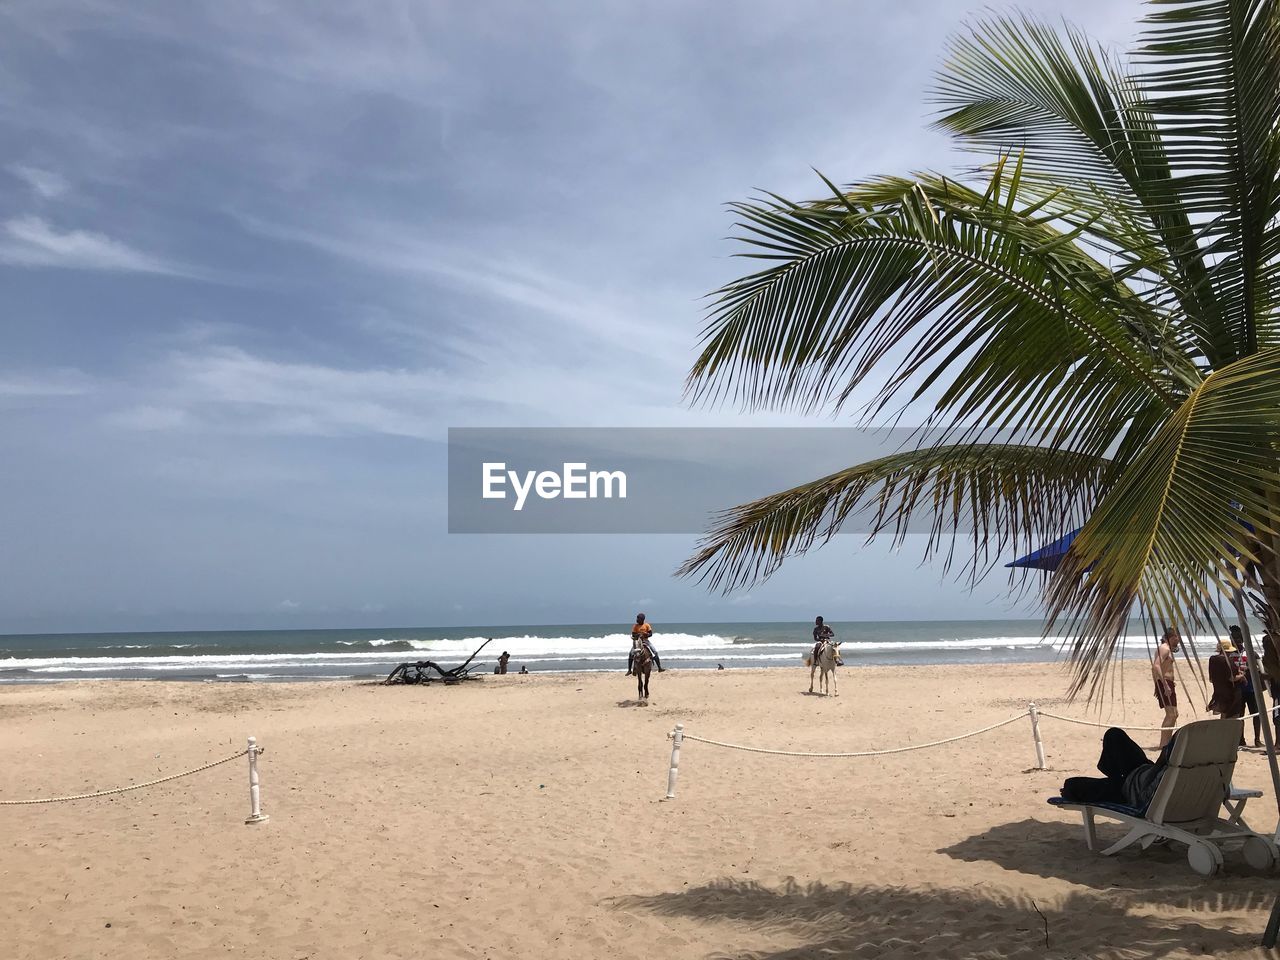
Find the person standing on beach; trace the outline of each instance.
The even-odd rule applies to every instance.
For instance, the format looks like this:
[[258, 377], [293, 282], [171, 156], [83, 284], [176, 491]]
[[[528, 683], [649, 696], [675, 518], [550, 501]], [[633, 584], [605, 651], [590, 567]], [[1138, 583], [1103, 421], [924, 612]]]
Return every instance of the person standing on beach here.
[[822, 616], [817, 616], [815, 620], [815, 625], [813, 629], [813, 635], [814, 645], [812, 653], [812, 662], [817, 662], [822, 643], [835, 637], [834, 632], [830, 627], [825, 624]]
[[638, 613], [631, 634], [633, 646], [628, 658], [627, 676], [633, 675], [634, 669], [633, 665], [634, 661], [635, 645], [642, 642], [652, 657], [655, 665], [659, 672], [664, 671], [657, 652], [652, 643], [653, 630], [651, 624], [647, 623], [645, 613]]
[[[1263, 701], [1259, 691], [1254, 689], [1252, 672], [1249, 668], [1248, 654], [1244, 646], [1242, 633], [1239, 625], [1233, 625], [1229, 627], [1231, 645], [1236, 649], [1234, 653], [1229, 654], [1234, 670], [1240, 677], [1240, 683], [1243, 695], [1243, 715], [1252, 713], [1253, 717], [1254, 748], [1263, 746], [1260, 736], [1261, 728], [1260, 707]], [[1242, 738], [1241, 745], [1245, 744]]]
[[498, 673], [505, 675], [508, 671], [508, 665], [510, 657], [509, 652], [504, 651], [498, 659]]
[[1160, 740], [1160, 748], [1164, 747], [1172, 737], [1178, 718], [1178, 709], [1175, 673], [1174, 654], [1180, 645], [1181, 639], [1176, 628], [1167, 625], [1152, 663], [1152, 671], [1157, 702], [1164, 710]]
[[1219, 640], [1217, 650], [1208, 660], [1208, 676], [1212, 690], [1212, 697], [1207, 706], [1208, 711], [1215, 713], [1221, 718], [1236, 718], [1243, 715], [1243, 680], [1233, 661], [1236, 649], [1230, 640]]

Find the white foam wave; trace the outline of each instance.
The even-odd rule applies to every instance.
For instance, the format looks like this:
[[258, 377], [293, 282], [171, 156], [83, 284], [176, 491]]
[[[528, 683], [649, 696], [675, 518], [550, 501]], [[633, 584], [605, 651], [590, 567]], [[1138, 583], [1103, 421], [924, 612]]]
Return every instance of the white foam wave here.
[[[485, 649], [484, 654], [506, 650], [515, 658], [556, 654], [561, 655], [626, 653], [631, 643], [630, 635], [622, 632], [603, 636], [575, 637], [562, 636], [550, 637], [526, 635], [494, 637]], [[426, 653], [452, 657], [460, 655], [465, 658], [487, 640], [484, 636], [459, 638], [423, 639], [411, 638], [338, 641], [341, 645], [377, 648], [399, 646]], [[659, 650], [704, 650], [742, 646], [734, 643], [733, 638], [714, 634], [663, 633], [654, 637]]]
[[[116, 676], [141, 674], [155, 676], [235, 674], [257, 676], [264, 670], [275, 676], [297, 670], [307, 675], [376, 674], [403, 660], [432, 659], [447, 665], [458, 665], [485, 641], [482, 637], [401, 640], [382, 637], [368, 640], [338, 641], [350, 649], [327, 652], [168, 654], [101, 656], [55, 656], [0, 659], [0, 675], [33, 677], [46, 674]], [[493, 638], [475, 662], [476, 668], [493, 661], [503, 649], [510, 652], [513, 662], [553, 669], [562, 664], [571, 669], [608, 669], [625, 660], [631, 637], [621, 632], [602, 636], [576, 637], [507, 636]], [[733, 638], [716, 634], [668, 633], [654, 637], [661, 656], [674, 662], [715, 661], [768, 664], [789, 661], [809, 650], [809, 642], [734, 642]], [[1054, 641], [1035, 636], [989, 637], [904, 641], [848, 638], [841, 648], [845, 657], [936, 653], [1034, 650], [1053, 651]]]
[[873, 641], [851, 640], [844, 642], [841, 647], [841, 653], [871, 651], [888, 651], [899, 652], [956, 650], [1023, 649], [1041, 647], [1052, 650], [1056, 643], [1052, 640], [1045, 640], [1038, 636], [1019, 636], [1015, 637], [989, 637], [958, 639], [941, 639], [921, 641]]

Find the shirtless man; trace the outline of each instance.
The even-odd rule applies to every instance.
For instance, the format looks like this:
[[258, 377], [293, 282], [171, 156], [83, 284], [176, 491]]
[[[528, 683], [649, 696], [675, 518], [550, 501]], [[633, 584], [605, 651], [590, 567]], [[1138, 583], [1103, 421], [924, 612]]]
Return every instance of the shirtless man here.
[[1164, 747], [1172, 737], [1178, 717], [1174, 656], [1181, 643], [1181, 639], [1175, 627], [1167, 626], [1152, 663], [1152, 671], [1157, 702], [1164, 710], [1160, 742], [1160, 748]]

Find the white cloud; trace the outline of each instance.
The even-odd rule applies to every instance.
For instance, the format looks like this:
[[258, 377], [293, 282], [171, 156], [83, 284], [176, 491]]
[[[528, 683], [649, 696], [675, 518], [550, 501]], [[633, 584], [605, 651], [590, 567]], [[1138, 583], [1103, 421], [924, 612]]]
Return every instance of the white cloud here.
[[0, 229], [0, 262], [17, 266], [148, 273], [182, 276], [194, 276], [193, 272], [134, 248], [123, 242], [98, 233], [80, 230], [60, 231], [42, 218], [34, 216], [9, 218]]
[[0, 397], [32, 398], [77, 396], [91, 392], [94, 388], [94, 380], [81, 371], [73, 368], [53, 368], [47, 370], [16, 372], [0, 372]]
[[63, 195], [70, 189], [70, 183], [61, 175], [52, 171], [20, 164], [12, 164], [7, 168], [11, 173], [26, 183], [36, 195], [44, 199], [54, 199]]
[[239, 215], [243, 227], [263, 237], [304, 245], [404, 280], [446, 284], [452, 288], [497, 303], [513, 313], [511, 326], [536, 333], [536, 340], [546, 342], [550, 339], [547, 326], [530, 324], [530, 314], [553, 321], [557, 329], [570, 337], [587, 338], [611, 349], [622, 349], [644, 356], [678, 376], [682, 372], [689, 344], [688, 331], [668, 324], [657, 324], [636, 301], [648, 302], [645, 290], [631, 291], [623, 306], [601, 292], [601, 283], [582, 284], [557, 275], [525, 259], [487, 250], [469, 249], [456, 237], [441, 243], [427, 227], [389, 220], [345, 219], [331, 229], [268, 222], [254, 216]]
[[[670, 425], [685, 422], [696, 415], [642, 385], [619, 388], [616, 372], [607, 367], [569, 370], [530, 366], [519, 352], [483, 351], [452, 369], [423, 365], [399, 368], [347, 368], [311, 363], [275, 360], [235, 346], [210, 345], [171, 353], [116, 396], [122, 405], [104, 418], [108, 425], [129, 430], [260, 435], [334, 436], [383, 435], [443, 441], [447, 426]], [[613, 395], [614, 403], [602, 405], [599, 398]]]

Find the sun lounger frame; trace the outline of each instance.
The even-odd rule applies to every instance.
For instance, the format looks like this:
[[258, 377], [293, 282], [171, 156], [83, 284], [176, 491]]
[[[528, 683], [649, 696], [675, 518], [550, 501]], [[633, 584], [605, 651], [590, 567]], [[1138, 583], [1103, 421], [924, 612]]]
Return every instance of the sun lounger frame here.
[[[1247, 862], [1256, 869], [1272, 869], [1280, 859], [1280, 851], [1272, 838], [1252, 830], [1243, 819], [1243, 809], [1247, 799], [1261, 795], [1258, 791], [1235, 789], [1231, 783], [1242, 725], [1242, 720], [1202, 720], [1184, 726], [1179, 731], [1163, 777], [1145, 812], [1119, 803], [1078, 803], [1052, 797], [1052, 805], [1081, 812], [1087, 848], [1109, 857], [1137, 843], [1143, 850], [1160, 840], [1172, 840], [1188, 845], [1188, 863], [1197, 874], [1210, 877], [1224, 867], [1223, 846], [1239, 844]], [[1123, 837], [1100, 851], [1095, 822], [1096, 816], [1118, 821], [1129, 829]]]

